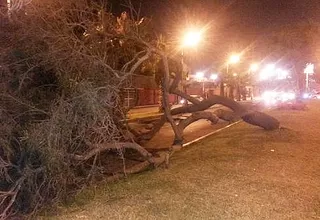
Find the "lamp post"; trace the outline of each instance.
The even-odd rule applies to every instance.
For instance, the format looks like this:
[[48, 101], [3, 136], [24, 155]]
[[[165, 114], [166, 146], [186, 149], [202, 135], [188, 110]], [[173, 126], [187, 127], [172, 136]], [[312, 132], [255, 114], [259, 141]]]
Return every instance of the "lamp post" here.
[[[232, 64], [238, 63], [240, 60], [240, 55], [236, 54], [235, 54], [231, 56], [230, 56], [229, 60], [227, 62], [227, 66], [226, 71], [228, 77], [229, 74], [229, 65]], [[226, 95], [224, 93], [224, 83], [223, 79], [221, 79], [220, 88], [220, 95], [222, 96]]]
[[238, 55], [232, 55], [229, 59], [227, 63], [227, 75], [229, 72], [229, 64], [234, 64], [239, 62], [240, 60], [240, 56]]
[[181, 45], [181, 60], [183, 68], [184, 66], [184, 52], [185, 48], [196, 48], [199, 44], [201, 42], [202, 38], [203, 31], [199, 30], [191, 29], [184, 33]]
[[[184, 56], [184, 52], [186, 48], [196, 48], [202, 40], [203, 30], [199, 29], [190, 29], [184, 33], [182, 38], [181, 47], [181, 61], [182, 69], [183, 73], [185, 69]], [[186, 94], [186, 88], [183, 88], [183, 89]], [[188, 78], [188, 75], [185, 77]]]

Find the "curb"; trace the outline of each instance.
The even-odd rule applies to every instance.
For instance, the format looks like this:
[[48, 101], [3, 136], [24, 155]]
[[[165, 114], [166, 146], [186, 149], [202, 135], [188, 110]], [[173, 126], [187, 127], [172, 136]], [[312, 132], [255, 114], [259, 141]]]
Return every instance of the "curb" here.
[[186, 147], [193, 144], [198, 142], [210, 136], [212, 136], [212, 135], [224, 130], [242, 122], [242, 120], [238, 120], [240, 121], [237, 121], [224, 127], [209, 133], [210, 134], [207, 134], [191, 141], [184, 144], [183, 143], [183, 147]]

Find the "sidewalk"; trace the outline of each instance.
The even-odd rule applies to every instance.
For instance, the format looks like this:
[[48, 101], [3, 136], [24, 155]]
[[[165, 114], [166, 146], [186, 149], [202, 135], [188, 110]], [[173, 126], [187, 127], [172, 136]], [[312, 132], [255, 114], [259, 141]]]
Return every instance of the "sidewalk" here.
[[[159, 106], [154, 106], [154, 105], [152, 106], [146, 106], [136, 107], [132, 109], [131, 108], [127, 114], [127, 116], [128, 120], [139, 119], [141, 118], [156, 117], [163, 115], [163, 113], [160, 113], [159, 110]], [[183, 105], [173, 105], [172, 107], [174, 108], [182, 106]]]

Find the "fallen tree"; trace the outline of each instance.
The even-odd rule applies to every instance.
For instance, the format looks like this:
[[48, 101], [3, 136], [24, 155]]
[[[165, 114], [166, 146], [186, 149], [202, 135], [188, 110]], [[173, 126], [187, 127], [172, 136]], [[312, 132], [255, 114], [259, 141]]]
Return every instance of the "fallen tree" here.
[[[108, 156], [116, 154], [121, 160], [120, 169], [114, 169], [112, 178], [138, 172], [164, 164], [168, 165], [171, 153], [182, 147], [184, 130], [191, 124], [204, 118], [214, 124], [220, 119], [231, 121], [239, 117], [248, 123], [262, 127], [268, 130], [276, 129], [280, 126], [277, 120], [265, 114], [248, 110], [238, 103], [228, 98], [216, 96], [200, 101], [179, 90], [179, 86], [183, 83], [181, 62], [170, 52], [170, 46], [151, 36], [146, 21], [142, 19], [137, 21], [131, 20], [125, 12], [118, 18], [105, 11], [105, 7], [83, 0], [35, 0], [20, 8], [24, 11], [10, 12], [10, 22], [4, 24], [3, 39], [11, 39], [1, 44], [1, 70], [3, 74], [0, 100], [1, 104], [0, 163], [0, 218], [5, 219], [17, 214], [29, 215], [35, 213], [41, 206], [62, 200], [99, 175], [99, 171], [114, 162]], [[121, 100], [120, 89], [130, 84], [130, 79], [136, 74], [143, 71], [143, 66], [151, 66], [156, 80], [161, 88], [163, 116], [153, 125], [150, 131], [142, 134], [124, 123], [126, 110]], [[166, 150], [154, 153], [149, 152], [139, 143], [152, 139], [167, 121], [176, 135], [171, 146], [166, 146]], [[175, 94], [194, 104], [172, 110], [168, 99], [169, 94]], [[133, 151], [142, 159], [128, 167], [126, 163], [126, 154]], [[220, 110], [213, 113], [204, 111], [217, 103], [232, 109], [232, 113]], [[176, 122], [174, 116], [185, 113], [192, 113], [188, 118]]]
[[[183, 84], [181, 68], [172, 68], [176, 71], [174, 75], [168, 74], [173, 71], [169, 69], [169, 60], [174, 58], [166, 56], [159, 52], [162, 57], [164, 67], [159, 69], [162, 69], [161, 75], [166, 80], [162, 81], [167, 85], [162, 86], [165, 90], [162, 96], [167, 97], [170, 93], [177, 95], [193, 104], [189, 105], [186, 105], [169, 110], [168, 105], [164, 100], [163, 104], [166, 108], [164, 116], [159, 120], [151, 131], [141, 136], [139, 140], [150, 140], [160, 129], [164, 124], [167, 119], [170, 123], [175, 134], [175, 138], [172, 145], [183, 145], [183, 132], [186, 127], [185, 124], [189, 125], [194, 122], [201, 119], [208, 119], [219, 118], [223, 120], [232, 121], [240, 118], [244, 121], [250, 124], [264, 128], [266, 130], [272, 130], [279, 129], [280, 123], [278, 120], [262, 112], [253, 111], [244, 107], [240, 103], [226, 97], [215, 95], [201, 101], [189, 95], [178, 89], [179, 84]], [[208, 109], [217, 104], [224, 106], [233, 111], [220, 110], [215, 112], [213, 117], [212, 113], [199, 113]], [[185, 113], [193, 113], [188, 119], [180, 121], [177, 125], [172, 122], [172, 116]], [[178, 61], [173, 62], [177, 65]], [[212, 123], [216, 123], [214, 119]]]

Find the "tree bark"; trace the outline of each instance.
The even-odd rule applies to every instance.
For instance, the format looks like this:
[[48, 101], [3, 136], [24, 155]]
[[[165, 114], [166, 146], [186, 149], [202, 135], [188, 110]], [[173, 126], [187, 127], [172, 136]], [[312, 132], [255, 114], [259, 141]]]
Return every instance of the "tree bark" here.
[[280, 128], [280, 122], [276, 119], [262, 112], [261, 112], [253, 111], [255, 112], [251, 112], [243, 116], [242, 117], [243, 121], [247, 122], [247, 123], [261, 127], [265, 129], [266, 130], [275, 130]]
[[173, 130], [175, 134], [176, 139], [174, 140], [173, 145], [176, 145], [177, 143], [182, 145], [182, 133], [179, 131], [177, 126], [174, 121], [171, 113], [168, 99], [169, 95], [169, 89], [170, 91], [169, 84], [170, 71], [169, 69], [168, 60], [166, 56], [162, 55], [162, 63], [164, 67], [164, 71], [163, 88], [163, 100], [164, 112], [167, 119], [170, 123]]
[[241, 119], [238, 115], [231, 111], [226, 110], [222, 109], [217, 109], [219, 110], [216, 110], [212, 113], [214, 114], [220, 119], [225, 120], [223, 121], [233, 122], [237, 121]]
[[243, 106], [239, 103], [233, 100], [229, 99], [225, 97], [215, 95], [210, 98], [202, 101], [201, 100], [200, 104], [196, 104], [176, 108], [171, 110], [171, 114], [173, 115], [185, 113], [191, 113], [205, 110], [216, 104], [220, 104], [225, 106], [233, 110], [235, 114], [242, 118], [244, 121], [250, 124], [254, 125], [259, 126], [267, 130], [271, 130], [278, 129], [280, 125], [279, 121], [271, 116], [261, 112], [257, 112], [255, 111], [253, 112], [248, 110]]
[[246, 114], [248, 113], [247, 109], [240, 104], [231, 99], [224, 97], [216, 95], [213, 95], [213, 96], [207, 99], [202, 101], [195, 105], [196, 104], [185, 106], [179, 107], [171, 110], [171, 114], [174, 115], [185, 113], [190, 113], [198, 111], [202, 111], [207, 109], [216, 104], [220, 104], [225, 106], [231, 109], [237, 114], [241, 116]]
[[194, 113], [186, 119], [180, 121], [178, 127], [181, 132], [188, 126], [194, 122], [199, 120], [202, 119], [206, 119], [210, 121], [214, 124], [216, 124], [217, 123], [219, 119], [214, 113], [210, 112], [200, 111], [202, 112], [196, 112]]

